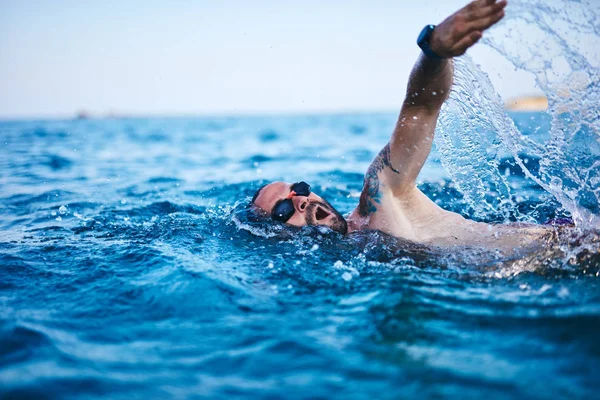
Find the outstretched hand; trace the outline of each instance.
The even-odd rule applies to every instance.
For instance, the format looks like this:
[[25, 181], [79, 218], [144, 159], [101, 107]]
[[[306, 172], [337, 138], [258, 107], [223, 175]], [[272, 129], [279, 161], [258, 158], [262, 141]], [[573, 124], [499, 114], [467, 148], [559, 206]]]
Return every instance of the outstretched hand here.
[[482, 36], [483, 31], [491, 27], [504, 17], [504, 9], [507, 4], [506, 0], [497, 1], [495, 0], [475, 0], [446, 19], [436, 27], [430, 41], [430, 46], [433, 52], [442, 57], [447, 58], [459, 56], [465, 53], [467, 49], [475, 44]]

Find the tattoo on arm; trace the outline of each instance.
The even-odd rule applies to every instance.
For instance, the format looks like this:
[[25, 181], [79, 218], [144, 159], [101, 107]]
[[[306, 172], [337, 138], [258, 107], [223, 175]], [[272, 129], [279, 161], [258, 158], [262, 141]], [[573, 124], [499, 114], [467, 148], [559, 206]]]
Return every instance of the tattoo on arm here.
[[364, 217], [377, 211], [377, 204], [380, 204], [382, 195], [379, 187], [384, 185], [380, 183], [378, 174], [386, 167], [395, 173], [399, 174], [400, 172], [391, 165], [390, 158], [390, 147], [388, 143], [380, 152], [373, 161], [365, 174], [363, 186], [359, 204], [359, 214]]

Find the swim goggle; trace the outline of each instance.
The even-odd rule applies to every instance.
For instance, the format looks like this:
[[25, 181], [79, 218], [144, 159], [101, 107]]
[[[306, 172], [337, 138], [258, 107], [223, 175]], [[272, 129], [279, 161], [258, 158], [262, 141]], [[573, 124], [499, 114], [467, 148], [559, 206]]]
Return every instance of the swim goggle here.
[[311, 193], [311, 189], [310, 185], [302, 181], [292, 184], [290, 192], [286, 198], [277, 202], [273, 208], [271, 214], [271, 218], [275, 221], [286, 222], [292, 217], [295, 212], [295, 208], [292, 199], [295, 196], [304, 196], [308, 197]]

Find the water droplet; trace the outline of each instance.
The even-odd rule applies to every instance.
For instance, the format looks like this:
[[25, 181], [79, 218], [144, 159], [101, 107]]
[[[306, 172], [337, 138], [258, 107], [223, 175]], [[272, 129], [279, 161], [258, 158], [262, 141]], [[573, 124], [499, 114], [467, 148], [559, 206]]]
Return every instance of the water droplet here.
[[123, 199], [119, 202], [123, 205], [127, 204], [127, 201], [124, 199]]
[[63, 205], [59, 208], [59, 213], [63, 215], [67, 213], [67, 207]]
[[551, 180], [550, 185], [551, 188], [555, 190], [559, 191], [562, 189], [563, 183], [562, 179], [561, 179], [557, 177], [553, 177]]

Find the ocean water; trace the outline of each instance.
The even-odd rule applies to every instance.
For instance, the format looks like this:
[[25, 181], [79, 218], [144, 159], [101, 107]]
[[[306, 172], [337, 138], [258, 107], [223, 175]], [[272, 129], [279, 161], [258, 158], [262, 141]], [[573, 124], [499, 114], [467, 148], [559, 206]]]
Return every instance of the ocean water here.
[[[600, 269], [597, 234], [582, 235], [561, 254], [540, 254], [531, 259], [485, 264], [476, 257], [462, 259], [398, 243], [375, 232], [344, 237], [332, 232], [306, 229], [297, 231], [248, 224], [240, 211], [256, 189], [267, 180], [307, 181], [344, 214], [357, 205], [363, 174], [372, 158], [387, 141], [396, 118], [394, 114], [292, 116], [1, 122], [0, 283], [0, 397], [5, 398], [443, 398], [597, 398], [600, 391]], [[526, 175], [509, 155], [498, 159], [497, 168], [512, 190], [501, 207], [485, 214], [455, 186], [442, 166], [441, 141], [425, 166], [418, 185], [441, 206], [489, 223], [522, 220], [540, 222], [571, 215], [556, 199]], [[551, 118], [545, 113], [521, 113], [509, 115], [523, 136], [549, 135]], [[531, 156], [526, 163], [534, 172], [541, 161]]]
[[270, 180], [306, 181], [345, 215], [356, 206], [367, 166], [388, 140], [397, 116], [392, 113], [372, 114], [24, 121], [0, 121], [0, 398], [105, 398], [326, 399], [469, 398], [600, 399], [600, 140], [600, 51], [600, 2], [582, 0], [512, 0], [504, 22], [487, 34], [483, 42], [522, 70], [527, 70], [550, 101], [547, 113], [504, 113], [503, 102], [486, 75], [469, 56], [457, 59], [454, 89], [440, 116], [435, 147], [419, 178], [419, 188], [443, 207], [479, 221], [544, 223], [555, 218], [573, 218], [578, 229], [556, 231], [560, 239], [540, 253], [485, 258], [477, 249], [458, 249], [450, 254], [400, 241], [376, 232], [363, 232], [343, 237], [326, 229], [293, 229], [247, 222], [243, 208], [257, 188]]

